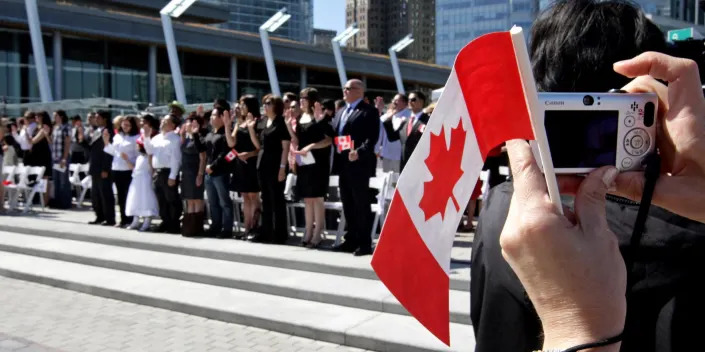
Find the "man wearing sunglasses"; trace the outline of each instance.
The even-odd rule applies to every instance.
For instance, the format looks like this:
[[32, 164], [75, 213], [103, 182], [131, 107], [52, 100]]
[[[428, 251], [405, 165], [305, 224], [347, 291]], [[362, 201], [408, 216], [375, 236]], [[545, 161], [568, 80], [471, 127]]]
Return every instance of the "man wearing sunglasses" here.
[[346, 103], [346, 107], [337, 113], [333, 125], [336, 135], [336, 144], [333, 169], [340, 177], [340, 194], [349, 230], [345, 237], [345, 242], [338, 246], [334, 247], [334, 251], [351, 252], [357, 256], [368, 255], [372, 253], [370, 232], [372, 221], [369, 193], [369, 179], [375, 175], [376, 163], [376, 157], [374, 153], [374, 147], [378, 139], [380, 126], [378, 112], [373, 106], [363, 102], [364, 86], [361, 80], [353, 79], [346, 83], [344, 89], [344, 99]]
[[393, 120], [389, 115], [384, 119], [383, 124], [387, 137], [389, 141], [400, 141], [402, 150], [401, 157], [401, 171], [411, 156], [423, 133], [430, 116], [423, 112], [426, 97], [422, 92], [414, 91], [409, 94], [409, 107], [411, 111], [410, 116], [396, 127]]

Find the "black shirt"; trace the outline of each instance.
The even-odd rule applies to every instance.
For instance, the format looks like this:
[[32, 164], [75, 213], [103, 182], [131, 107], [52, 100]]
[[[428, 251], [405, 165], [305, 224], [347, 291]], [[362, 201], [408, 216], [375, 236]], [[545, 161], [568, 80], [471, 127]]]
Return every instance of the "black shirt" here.
[[227, 160], [225, 160], [225, 156], [229, 153], [230, 149], [227, 144], [224, 126], [215, 131], [209, 132], [205, 139], [207, 163], [212, 171], [211, 176], [219, 176], [228, 172], [227, 166]]
[[267, 126], [268, 118], [264, 116], [259, 123], [261, 150], [258, 162], [258, 169], [275, 170], [279, 169], [281, 162], [281, 157], [283, 149], [282, 145], [282, 141], [290, 141], [291, 137], [290, 136], [283, 116], [276, 116], [269, 127]]

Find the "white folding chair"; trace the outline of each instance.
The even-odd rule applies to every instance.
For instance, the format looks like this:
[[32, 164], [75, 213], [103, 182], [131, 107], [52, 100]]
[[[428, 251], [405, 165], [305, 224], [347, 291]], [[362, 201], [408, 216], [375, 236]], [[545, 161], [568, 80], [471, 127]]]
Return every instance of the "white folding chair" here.
[[[336, 232], [336, 237], [334, 245], [338, 245], [343, 237], [346, 223], [346, 220], [341, 200], [335, 201], [326, 200], [324, 203], [324, 208], [327, 210], [332, 210], [338, 212], [340, 215]], [[335, 175], [331, 175], [329, 178], [329, 188], [339, 188], [339, 176]]]
[[[70, 182], [76, 193], [76, 206], [80, 209], [84, 200], [86, 193], [90, 189], [92, 185], [92, 181], [89, 175], [90, 164], [69, 164]], [[86, 176], [82, 179], [79, 175], [83, 172]]]
[[12, 171], [12, 179], [11, 177], [12, 184], [5, 186], [6, 193], [8, 197], [8, 209], [14, 209], [18, 207], [20, 193], [26, 187], [28, 167], [25, 167], [22, 163], [14, 167], [5, 167]]
[[374, 214], [374, 218], [371, 231], [371, 238], [374, 242], [377, 232], [377, 228], [380, 222], [384, 220], [386, 197], [388, 184], [391, 176], [391, 172], [386, 174], [370, 178], [369, 187], [378, 190], [377, 203], [371, 205], [371, 209]]
[[298, 231], [304, 231], [304, 228], [301, 228], [297, 225], [295, 208], [305, 208], [305, 203], [295, 200], [294, 191], [293, 192], [297, 180], [297, 176], [291, 172], [287, 176], [285, 183], [284, 195], [287, 202], [287, 227], [290, 233], [295, 236]]
[[[47, 191], [47, 180], [43, 179], [46, 168], [44, 167], [27, 167], [24, 176], [24, 181], [20, 189], [23, 193], [25, 203], [24, 206], [23, 212], [29, 212], [33, 207], [33, 200], [35, 195], [39, 193], [42, 211], [45, 211], [45, 202], [44, 195]], [[36, 177], [36, 181], [33, 185], [29, 186], [29, 179], [32, 175]]]
[[489, 183], [489, 179], [490, 175], [489, 170], [483, 170], [485, 171], [481, 171], [480, 176], [479, 178], [482, 183], [481, 188], [481, 194], [479, 198], [479, 199], [483, 200], [486, 196], [489, 191], [490, 188]]
[[[2, 175], [0, 175], [0, 182], [5, 182], [6, 180], [10, 183], [4, 187], [7, 189], [11, 188], [14, 184], [15, 182], [14, 180], [15, 166], [4, 166], [2, 171]], [[10, 192], [5, 191], [9, 200], [10, 198]], [[4, 204], [5, 199], [3, 198], [4, 199], [0, 199], [0, 204]]]
[[240, 227], [245, 228], [244, 223], [241, 218], [240, 215], [241, 206], [244, 202], [244, 200], [238, 192], [230, 191], [230, 197], [233, 203], [234, 221], [234, 227], [236, 231], [240, 231]]

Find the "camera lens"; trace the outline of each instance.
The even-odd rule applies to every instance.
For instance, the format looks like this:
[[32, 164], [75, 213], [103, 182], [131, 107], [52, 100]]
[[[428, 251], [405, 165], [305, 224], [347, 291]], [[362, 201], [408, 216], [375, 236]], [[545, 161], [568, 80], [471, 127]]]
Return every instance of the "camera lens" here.
[[593, 105], [594, 101], [594, 98], [592, 96], [586, 95], [585, 97], [584, 95], [583, 101], [584, 105], [589, 106]]

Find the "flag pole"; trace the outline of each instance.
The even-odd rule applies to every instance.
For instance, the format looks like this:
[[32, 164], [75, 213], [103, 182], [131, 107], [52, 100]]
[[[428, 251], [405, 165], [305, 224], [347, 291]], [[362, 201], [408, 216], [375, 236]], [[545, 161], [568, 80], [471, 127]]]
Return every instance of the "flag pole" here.
[[520, 73], [521, 79], [525, 94], [527, 106], [534, 134], [538, 147], [540, 158], [542, 164], [548, 191], [551, 201], [558, 212], [563, 215], [562, 204], [560, 198], [560, 193], [552, 161], [544, 124], [544, 117], [538, 99], [538, 95], [522, 28], [514, 26], [510, 31]]

